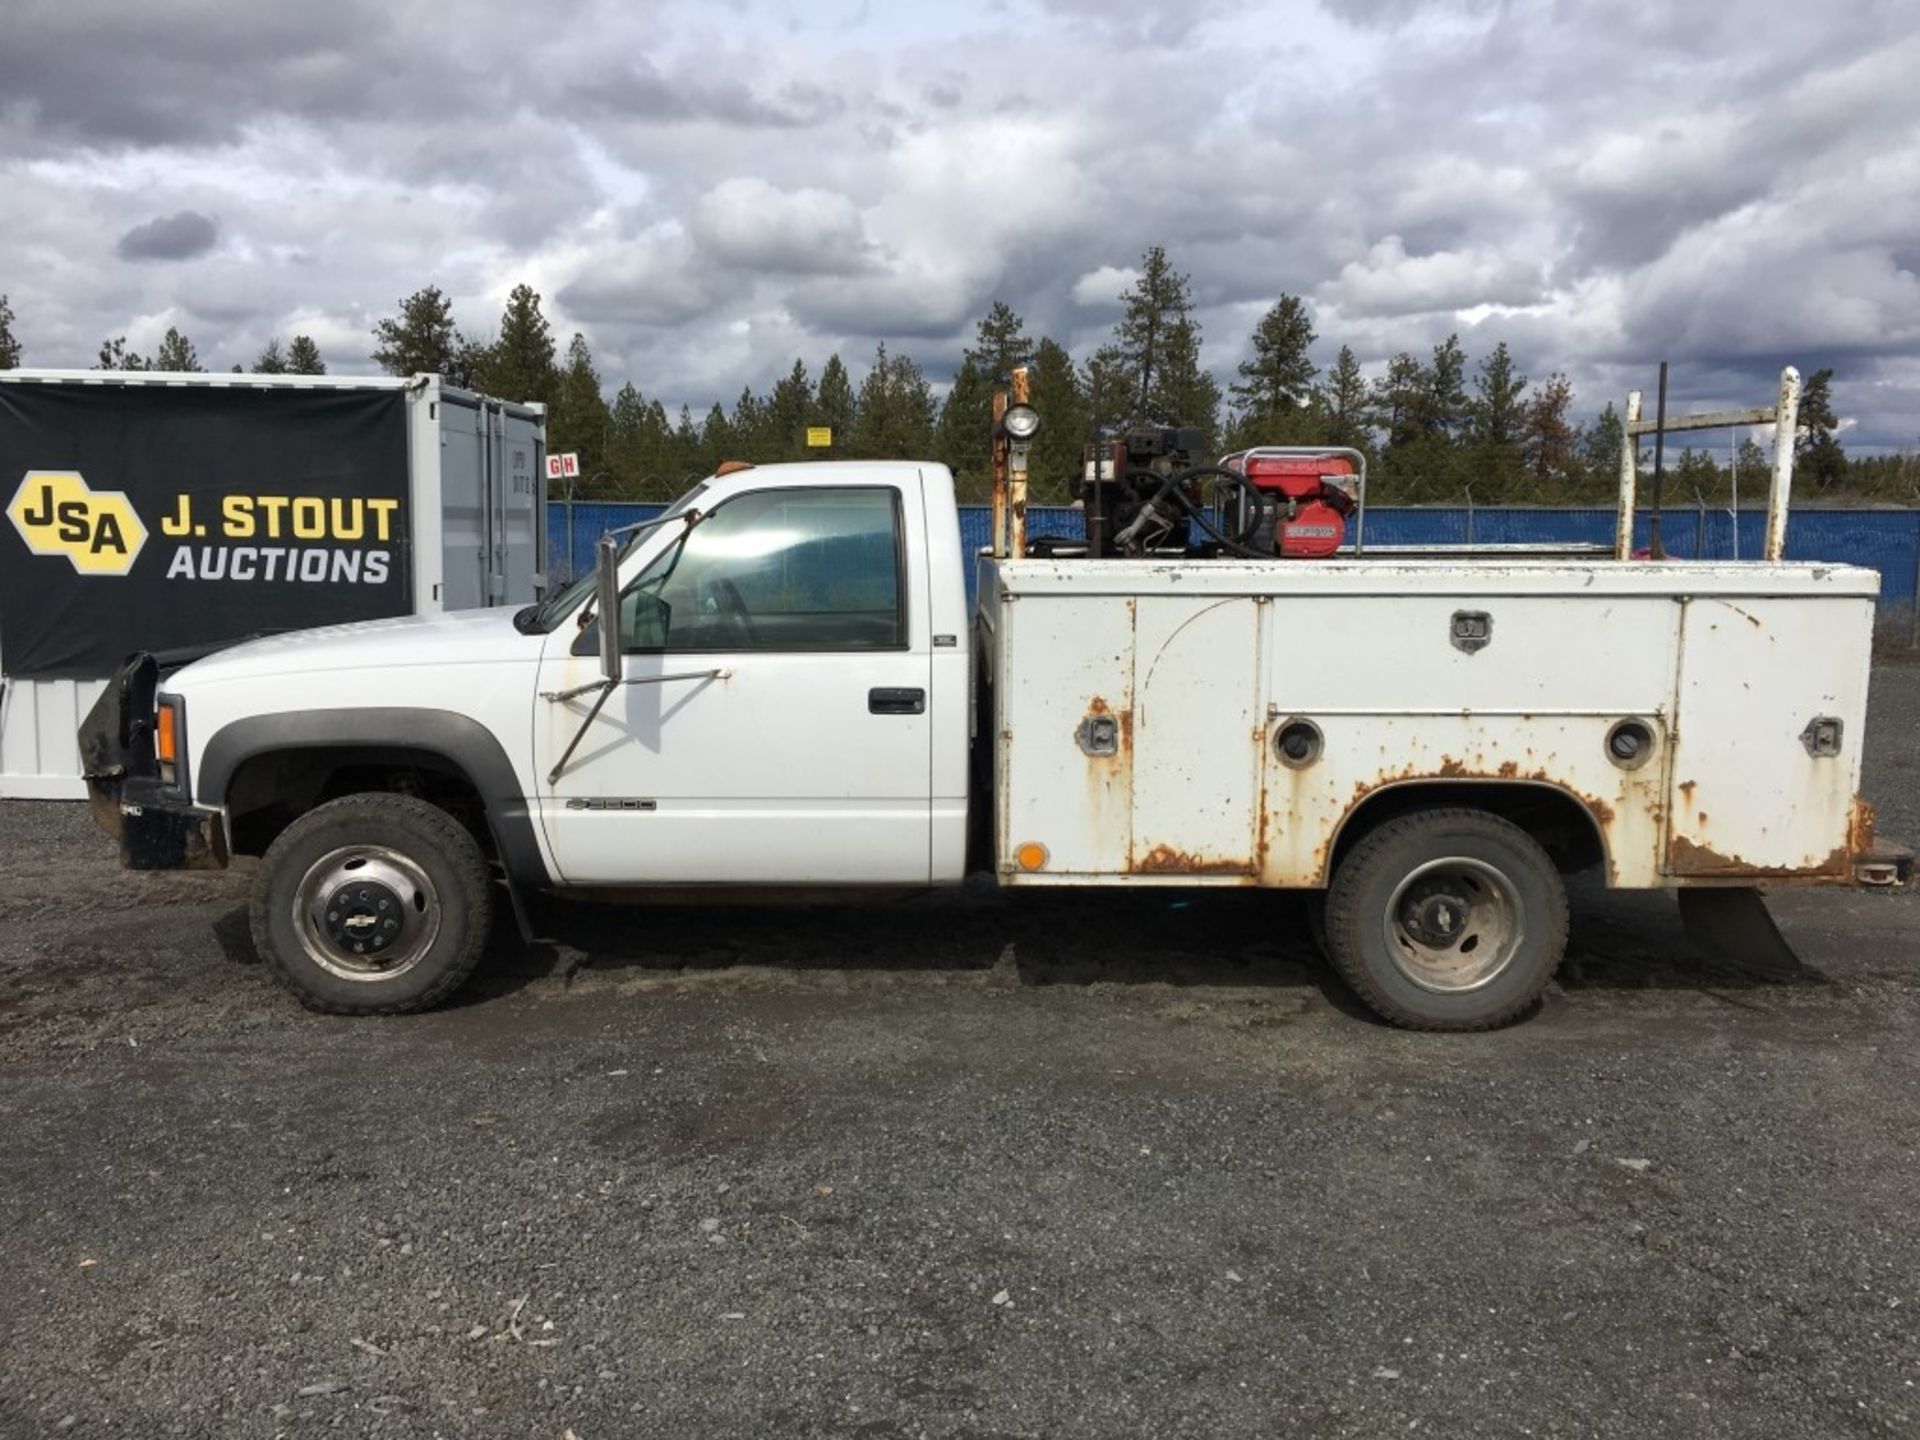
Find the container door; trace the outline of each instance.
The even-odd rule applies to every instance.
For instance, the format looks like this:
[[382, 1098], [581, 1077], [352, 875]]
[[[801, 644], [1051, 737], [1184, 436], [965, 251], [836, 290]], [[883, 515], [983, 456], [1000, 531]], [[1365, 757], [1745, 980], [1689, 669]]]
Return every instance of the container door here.
[[449, 611], [486, 605], [490, 499], [486, 482], [487, 466], [481, 412], [475, 405], [444, 397], [440, 406], [442, 575], [441, 606]]
[[503, 487], [498, 506], [500, 569], [495, 603], [521, 605], [538, 598], [544, 585], [543, 564], [544, 517], [540, 475], [541, 450], [539, 422], [504, 408], [497, 413], [499, 443], [494, 473]]

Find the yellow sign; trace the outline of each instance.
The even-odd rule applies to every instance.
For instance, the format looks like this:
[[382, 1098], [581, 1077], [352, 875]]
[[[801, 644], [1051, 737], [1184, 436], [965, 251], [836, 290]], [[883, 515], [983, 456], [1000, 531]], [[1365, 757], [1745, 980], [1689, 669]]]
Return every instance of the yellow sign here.
[[832, 428], [825, 426], [809, 426], [806, 431], [806, 445], [810, 448], [829, 448], [832, 443]]
[[149, 534], [123, 491], [93, 492], [78, 471], [28, 471], [8, 508], [7, 515], [34, 555], [66, 557], [80, 575], [128, 575]]

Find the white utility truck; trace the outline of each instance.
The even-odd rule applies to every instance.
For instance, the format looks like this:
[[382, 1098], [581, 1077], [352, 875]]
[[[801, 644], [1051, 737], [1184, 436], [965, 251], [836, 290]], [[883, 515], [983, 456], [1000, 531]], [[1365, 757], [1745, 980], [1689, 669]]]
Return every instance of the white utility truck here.
[[[1490, 1028], [1531, 1007], [1563, 956], [1568, 919], [1563, 875], [1593, 866], [1614, 887], [1675, 889], [1702, 931], [1762, 961], [1781, 948], [1754, 886], [1902, 882], [1908, 858], [1875, 851], [1859, 781], [1877, 575], [1861, 568], [1781, 562], [1685, 563], [1630, 558], [1633, 459], [1623, 461], [1623, 541], [1606, 555], [1403, 557], [1344, 544], [1365, 479], [1334, 452], [1251, 451], [1219, 465], [1193, 464], [1173, 431], [1094, 446], [1081, 483], [1089, 534], [1075, 543], [1025, 535], [1025, 450], [1037, 421], [1017, 389], [995, 423], [996, 533], [971, 615], [951, 474], [931, 462], [725, 466], [654, 521], [601, 541], [597, 572], [535, 606], [339, 626], [244, 643], [159, 679], [151, 657], [133, 656], [80, 733], [97, 812], [133, 868], [225, 866], [231, 854], [262, 855], [250, 915], [255, 942], [273, 971], [310, 1007], [353, 1014], [417, 1010], [452, 995], [477, 965], [501, 889], [525, 928], [524, 892], [536, 889], [698, 891], [717, 905], [756, 889], [953, 885], [977, 865], [1008, 886], [1231, 886], [1324, 891], [1324, 949], [1357, 994], [1389, 1021], [1432, 1030]], [[1773, 501], [1784, 518], [1788, 468], [1781, 464]]]

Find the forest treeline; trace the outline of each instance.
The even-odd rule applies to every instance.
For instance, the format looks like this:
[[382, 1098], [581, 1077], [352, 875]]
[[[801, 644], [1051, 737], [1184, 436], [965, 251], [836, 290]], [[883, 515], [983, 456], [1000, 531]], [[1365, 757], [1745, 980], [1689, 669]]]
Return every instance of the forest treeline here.
[[[629, 380], [609, 400], [586, 337], [576, 332], [562, 352], [532, 287], [515, 287], [490, 339], [461, 331], [448, 296], [429, 284], [374, 326], [371, 359], [390, 374], [440, 373], [457, 385], [550, 405], [549, 448], [581, 455], [580, 498], [667, 499], [724, 460], [933, 457], [952, 467], [968, 500], [985, 496], [990, 396], [1016, 363], [1031, 365], [1033, 402], [1043, 418], [1031, 468], [1036, 502], [1061, 501], [1092, 429], [1136, 422], [1201, 424], [1214, 454], [1254, 443], [1352, 446], [1368, 456], [1372, 500], [1399, 503], [1605, 504], [1616, 488], [1622, 421], [1611, 402], [1589, 420], [1577, 420], [1574, 388], [1562, 372], [1533, 379], [1521, 373], [1504, 341], [1474, 360], [1453, 334], [1426, 355], [1398, 354], [1370, 381], [1350, 345], [1324, 370], [1310, 358], [1318, 337], [1305, 302], [1284, 294], [1263, 315], [1250, 336], [1249, 353], [1224, 391], [1204, 366], [1189, 280], [1158, 246], [1147, 249], [1109, 340], [1079, 362], [1053, 337], [1033, 336], [1011, 306], [996, 300], [981, 318], [940, 399], [917, 360], [881, 342], [858, 380], [837, 353], [814, 375], [800, 359], [763, 394], [749, 388], [700, 414], [684, 403], [674, 413]], [[1837, 437], [1830, 368], [1806, 376], [1797, 441], [1797, 497], [1920, 502], [1920, 456], [1849, 457]], [[1667, 448], [1671, 499], [1725, 502], [1736, 474], [1743, 493], [1758, 500], [1771, 459], [1755, 442], [1720, 433]], [[128, 351], [123, 336], [102, 344], [95, 368], [201, 370], [192, 341], [171, 328], [151, 360]], [[271, 340], [249, 368], [256, 373], [325, 374], [325, 364], [310, 336]], [[11, 309], [0, 295], [0, 369], [21, 363]], [[808, 448], [807, 431], [830, 428], [830, 450]]]

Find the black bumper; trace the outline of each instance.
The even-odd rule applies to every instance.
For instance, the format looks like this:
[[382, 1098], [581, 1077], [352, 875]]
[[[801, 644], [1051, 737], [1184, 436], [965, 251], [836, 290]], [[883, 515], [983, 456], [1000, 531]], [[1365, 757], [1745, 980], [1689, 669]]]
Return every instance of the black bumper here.
[[134, 870], [223, 869], [230, 860], [224, 818], [220, 811], [196, 808], [178, 786], [161, 781], [154, 753], [154, 713], [159, 669], [153, 657], [141, 651], [124, 661], [76, 734], [93, 818], [100, 828], [119, 842], [122, 864]]
[[[158, 791], [158, 787], [131, 780], [110, 800], [89, 780], [96, 822], [119, 839], [122, 864], [132, 870], [219, 869], [227, 867], [229, 856], [224, 818], [220, 812], [198, 808]], [[115, 812], [111, 824], [102, 812], [109, 803]]]

